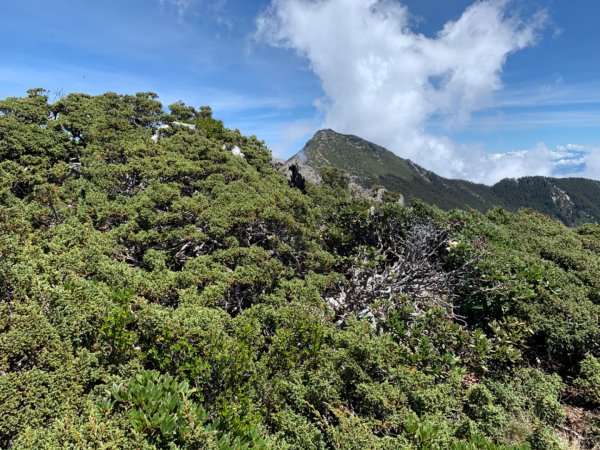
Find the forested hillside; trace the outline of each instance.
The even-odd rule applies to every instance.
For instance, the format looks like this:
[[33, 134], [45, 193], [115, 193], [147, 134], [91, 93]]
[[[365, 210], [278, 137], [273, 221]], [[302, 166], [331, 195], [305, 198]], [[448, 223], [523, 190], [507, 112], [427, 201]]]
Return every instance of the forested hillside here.
[[355, 183], [365, 187], [383, 186], [389, 191], [401, 193], [407, 201], [414, 198], [436, 206], [444, 210], [474, 208], [485, 213], [498, 205], [515, 213], [521, 208], [530, 208], [559, 220], [570, 226], [600, 222], [600, 181], [580, 178], [554, 178], [538, 176], [502, 180], [491, 186], [455, 179], [447, 179], [421, 167], [409, 160], [400, 157], [384, 148], [353, 135], [344, 135], [331, 130], [321, 130], [316, 133], [300, 152], [290, 159], [290, 163], [299, 162], [319, 172], [327, 168], [341, 169], [350, 175]]
[[166, 114], [154, 93], [87, 95], [74, 93], [50, 104], [44, 91], [35, 88], [27, 97], [0, 100], [0, 448], [22, 449], [187, 449], [528, 449], [594, 448], [600, 441], [600, 226], [588, 224], [573, 229], [534, 211], [444, 211], [416, 201], [409, 206], [352, 197], [345, 176], [326, 176], [323, 183], [296, 190], [272, 164], [270, 153], [260, 140], [223, 127], [207, 107], [195, 108], [176, 102]]

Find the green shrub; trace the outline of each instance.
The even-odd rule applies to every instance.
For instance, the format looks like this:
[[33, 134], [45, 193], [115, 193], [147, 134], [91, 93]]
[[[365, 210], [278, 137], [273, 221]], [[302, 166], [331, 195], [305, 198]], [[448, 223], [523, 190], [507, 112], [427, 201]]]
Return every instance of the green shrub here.
[[113, 385], [110, 391], [116, 411], [122, 411], [128, 417], [130, 426], [135, 433], [145, 437], [147, 441], [161, 447], [173, 444], [180, 446], [202, 448], [210, 447], [222, 449], [231, 448], [267, 448], [267, 443], [261, 438], [259, 429], [245, 430], [244, 437], [222, 431], [220, 421], [211, 421], [209, 415], [202, 406], [193, 400], [194, 391], [185, 380], [179, 382], [172, 376], [146, 370], [125, 384]]
[[578, 378], [575, 381], [575, 386], [580, 389], [583, 399], [587, 402], [596, 407], [600, 406], [600, 361], [595, 357], [591, 355], [587, 355], [580, 363], [580, 369]]
[[[581, 426], [589, 443], [597, 437], [598, 369], [600, 266], [599, 227], [590, 224], [573, 230], [529, 210], [514, 214], [497, 208], [486, 215], [472, 211], [443, 212], [416, 200], [406, 209], [390, 196], [380, 203], [352, 197], [345, 173], [325, 169], [322, 184], [295, 190], [271, 164], [271, 153], [259, 139], [225, 128], [208, 107], [197, 109], [178, 101], [166, 115], [155, 93], [89, 95], [72, 93], [52, 105], [43, 91], [35, 89], [26, 97], [0, 100], [0, 446], [4, 448], [380, 448], [451, 449], [554, 448], [564, 420], [563, 402], [577, 402], [583, 410]], [[243, 151], [244, 159], [230, 154], [235, 145]], [[172, 125], [174, 121], [189, 123], [192, 127]]]

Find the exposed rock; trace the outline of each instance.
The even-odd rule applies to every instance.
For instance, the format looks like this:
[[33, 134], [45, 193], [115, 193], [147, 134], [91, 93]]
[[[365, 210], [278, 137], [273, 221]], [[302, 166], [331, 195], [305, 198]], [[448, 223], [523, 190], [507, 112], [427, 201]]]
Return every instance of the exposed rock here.
[[[309, 166], [302, 163], [297, 156], [287, 161], [275, 158], [272, 159], [271, 163], [272, 167], [284, 173], [290, 185], [305, 193], [307, 183], [318, 184], [322, 183], [322, 177], [313, 169]], [[354, 197], [370, 199], [379, 202], [383, 201], [384, 196], [387, 190], [382, 187], [375, 189], [366, 188], [354, 180], [357, 177], [351, 177], [348, 188]], [[398, 198], [397, 203], [404, 207], [404, 196], [398, 193]]]
[[351, 180], [348, 185], [348, 187], [350, 191], [355, 197], [362, 198], [371, 198], [373, 193], [373, 191], [364, 187], [360, 184], [351, 179]]
[[405, 199], [403, 194], [398, 193], [398, 198], [397, 203], [401, 206], [405, 206]]
[[235, 156], [245, 158], [245, 156], [244, 154], [238, 146], [236, 145], [231, 149], [231, 153]]
[[169, 125], [165, 124], [161, 124], [163, 125], [160, 125], [155, 129], [151, 139], [154, 143], [157, 143], [161, 136], [161, 130], [168, 128], [169, 128]]
[[[348, 186], [353, 195], [359, 198], [367, 198], [379, 202], [383, 201], [386, 192], [388, 192], [386, 188], [381, 187], [376, 189], [369, 189], [364, 187], [355, 181], [351, 180]], [[398, 196], [397, 203], [402, 206], [406, 205], [405, 204], [404, 197], [402, 194], [397, 194]]]
[[301, 174], [299, 165], [295, 164], [291, 164], [289, 167], [290, 177], [290, 181], [291, 185], [299, 189], [304, 193], [306, 192], [306, 181], [305, 177]]
[[551, 198], [554, 205], [560, 210], [568, 214], [572, 214], [575, 205], [571, 199], [567, 192], [554, 185], [552, 185], [550, 192]]
[[291, 160], [283, 163], [281, 160], [273, 160], [272, 165], [283, 173], [291, 186], [301, 190], [302, 192], [306, 192], [306, 186], [307, 182], [314, 184], [320, 184], [322, 180], [320, 175], [313, 169], [303, 164], [296, 160]]
[[72, 158], [70, 159], [69, 168], [69, 172], [77, 177], [77, 178], [81, 176], [82, 172], [82, 163], [76, 158]]
[[151, 138], [153, 142], [157, 143], [161, 136], [161, 130], [163, 130], [172, 126], [179, 126], [187, 128], [193, 130], [197, 130], [197, 126], [192, 124], [183, 123], [183, 122], [174, 121], [170, 123], [172, 124], [162, 124], [157, 127], [154, 132]]
[[286, 161], [282, 159], [276, 158], [272, 158], [271, 162], [271, 166], [276, 169], [283, 172], [284, 170], [284, 166], [286, 165]]
[[192, 130], [196, 130], [198, 126], [191, 124], [175, 121], [174, 122], [173, 120], [172, 125], [177, 126], [181, 126]]

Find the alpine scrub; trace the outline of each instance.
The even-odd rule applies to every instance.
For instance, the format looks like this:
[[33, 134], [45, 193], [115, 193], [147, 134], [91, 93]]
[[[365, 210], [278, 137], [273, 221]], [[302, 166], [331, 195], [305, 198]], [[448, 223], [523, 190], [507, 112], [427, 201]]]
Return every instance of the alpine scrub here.
[[69, 448], [140, 449], [538, 449], [593, 448], [600, 440], [600, 363], [600, 227], [589, 223], [573, 229], [533, 211], [443, 211], [416, 201], [404, 208], [387, 195], [381, 202], [353, 197], [344, 174], [326, 170], [323, 184], [294, 188], [274, 166], [269, 150], [255, 137], [246, 137], [213, 118], [211, 108], [174, 103], [167, 114], [154, 93], [89, 95], [73, 93], [51, 104], [42, 89], [32, 89], [26, 97], [0, 100], [0, 447], [18, 449]]

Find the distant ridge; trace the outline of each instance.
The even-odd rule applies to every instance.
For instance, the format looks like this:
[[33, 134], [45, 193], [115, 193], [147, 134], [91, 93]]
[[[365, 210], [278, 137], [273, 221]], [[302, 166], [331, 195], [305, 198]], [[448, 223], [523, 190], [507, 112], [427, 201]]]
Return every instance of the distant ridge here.
[[539, 176], [516, 179], [505, 179], [492, 186], [488, 186], [467, 181], [444, 178], [406, 159], [400, 158], [389, 150], [353, 135], [341, 134], [328, 129], [317, 132], [300, 151], [287, 162], [299, 162], [312, 168], [318, 172], [327, 167], [334, 167], [346, 171], [356, 183], [368, 188], [378, 185], [403, 194], [406, 199], [417, 198], [445, 210], [469, 207], [485, 212], [498, 205], [512, 211], [522, 208], [530, 208], [555, 218], [570, 226], [591, 222], [600, 222], [600, 182], [582, 178], [552, 178]]

